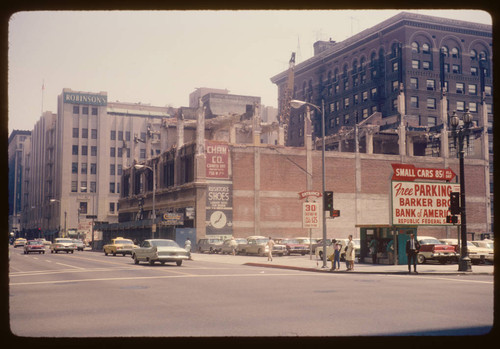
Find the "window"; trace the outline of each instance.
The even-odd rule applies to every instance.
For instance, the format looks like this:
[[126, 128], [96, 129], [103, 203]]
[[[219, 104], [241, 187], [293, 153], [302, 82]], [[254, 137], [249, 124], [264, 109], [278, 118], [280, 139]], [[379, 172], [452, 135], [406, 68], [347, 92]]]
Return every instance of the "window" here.
[[419, 53], [420, 51], [419, 44], [417, 42], [413, 42], [411, 45], [412, 53]]
[[118, 140], [121, 141], [123, 140], [123, 131], [118, 131]]
[[82, 193], [86, 193], [87, 191], [87, 181], [81, 181], [80, 189]]
[[392, 110], [395, 111], [398, 109], [398, 102], [397, 98], [393, 98], [395, 99], [392, 99]]
[[121, 158], [123, 155], [123, 149], [124, 148], [120, 147], [118, 149], [118, 154], [117, 156]]
[[119, 163], [117, 166], [117, 175], [121, 176], [123, 172], [122, 167], [121, 163], [120, 165]]
[[469, 84], [468, 87], [468, 91], [470, 95], [477, 95], [477, 85], [473, 84]]
[[115, 203], [111, 202], [109, 204], [109, 211], [110, 213], [114, 213], [115, 211]]
[[460, 94], [464, 94], [464, 83], [458, 83], [457, 81], [456, 86], [456, 93]]
[[471, 71], [471, 75], [474, 76], [478, 76], [478, 68], [476, 67], [472, 67], [470, 69]]
[[422, 52], [428, 54], [430, 53], [430, 45], [426, 43], [425, 42], [422, 46]]
[[368, 108], [363, 108], [362, 111], [362, 118], [364, 119], [368, 117], [369, 116], [368, 113]]
[[397, 61], [395, 62], [393, 62], [392, 67], [392, 71], [395, 72], [399, 70], [399, 65]]
[[441, 51], [445, 57], [447, 57], [449, 53], [448, 48], [449, 47], [444, 46], [442, 48], [441, 46]]
[[346, 98], [344, 98], [344, 109], [350, 108], [349, 107], [350, 102], [348, 97]]
[[418, 89], [418, 78], [410, 78], [410, 87], [413, 89]]
[[436, 109], [436, 99], [434, 98], [427, 98], [427, 108], [430, 109]]
[[73, 145], [72, 148], [72, 155], [78, 155], [78, 145]]
[[77, 128], [73, 128], [72, 131], [73, 138], [79, 138], [79, 129]]
[[460, 72], [460, 66], [455, 64], [453, 64], [452, 67], [452, 72], [456, 74], [459, 74]]
[[333, 128], [334, 126], [334, 120], [335, 122], [334, 118], [331, 118], [329, 121], [329, 128]]
[[71, 184], [71, 192], [77, 192], [78, 182], [76, 181], [72, 181]]
[[492, 94], [492, 87], [490, 86], [486, 86], [484, 87], [485, 93], [486, 96], [491, 96]]
[[88, 106], [84, 106], [83, 108], [82, 106], [82, 114], [87, 115], [89, 114], [89, 108]]
[[329, 109], [330, 113], [333, 113], [335, 110], [335, 105], [333, 102], [329, 104]]
[[472, 60], [477, 59], [477, 51], [473, 49], [471, 49], [470, 54], [470, 56]]
[[355, 105], [359, 104], [359, 95], [357, 94], [356, 93], [353, 97], [354, 103]]
[[444, 71], [445, 73], [449, 73], [450, 71], [450, 67], [448, 63], [444, 63]]
[[420, 67], [420, 61], [418, 60], [412, 60], [412, 68], [415, 69], [419, 69]]
[[81, 163], [81, 174], [87, 174], [87, 164], [88, 163], [85, 162]]
[[79, 106], [73, 106], [73, 114], [79, 114]]
[[368, 100], [368, 93], [369, 92], [366, 91], [362, 92], [362, 98], [363, 102], [364, 102]]
[[344, 124], [348, 124], [349, 122], [350, 116], [349, 114], [345, 114], [344, 117]]
[[377, 106], [375, 105], [371, 107], [371, 114], [375, 113], [376, 111], [377, 113]]
[[98, 115], [98, 108], [96, 107], [92, 107], [92, 112], [91, 110], [92, 115]]
[[82, 138], [88, 138], [88, 128], [82, 128]]
[[110, 175], [115, 175], [116, 171], [116, 169], [115, 164], [110, 164]]
[[91, 181], [90, 184], [90, 192], [95, 193], [96, 191], [96, 183], [95, 181]]
[[410, 106], [414, 108], [418, 108], [419, 107], [418, 98], [417, 96], [412, 96], [410, 99]]
[[392, 82], [392, 92], [394, 92], [398, 91], [399, 83], [399, 81], [397, 80], [393, 81]]
[[88, 213], [87, 206], [87, 202], [80, 202], [79, 213], [80, 214], [86, 214]]
[[372, 88], [370, 92], [371, 93], [371, 97], [372, 99], [376, 99], [377, 97], [377, 88], [375, 87], [376, 88]]
[[91, 138], [93, 139], [97, 139], [97, 129], [91, 129]]
[[90, 174], [96, 174], [97, 170], [97, 164], [95, 163], [91, 163], [90, 166]]
[[436, 126], [437, 121], [437, 117], [432, 116], [428, 116], [427, 121], [427, 126]]
[[91, 156], [97, 156], [97, 146], [91, 146]]
[[115, 182], [110, 182], [109, 185], [110, 185], [109, 188], [109, 192], [111, 193], [115, 193]]
[[84, 147], [83, 145], [81, 149], [82, 155], [86, 156], [87, 154], [88, 156], [88, 146], [84, 145]]
[[361, 84], [367, 83], [366, 82], [366, 75], [365, 73], [361, 73], [360, 76], [361, 80]]
[[432, 69], [431, 62], [429, 61], [423, 61], [422, 66], [423, 69], [426, 70], [430, 70]]
[[146, 150], [144, 149], [140, 149], [140, 159], [145, 159], [146, 157]]
[[465, 102], [463, 101], [457, 101], [456, 104], [457, 107], [456, 108], [457, 111], [464, 111], [465, 109]]
[[469, 111], [471, 112], [475, 112], [473, 113], [477, 112], [477, 103], [475, 102], [469, 102]]
[[451, 54], [452, 58], [459, 58], [459, 52], [458, 48], [454, 47], [453, 49], [452, 47]]
[[349, 81], [346, 79], [343, 84], [343, 87], [344, 91], [348, 90], [349, 88]]
[[431, 79], [427, 79], [427, 90], [434, 91], [435, 89], [435, 80]]
[[113, 130], [111, 131], [110, 132], [110, 139], [112, 140], [116, 140], [116, 132], [117, 131]]
[[110, 149], [110, 157], [116, 157], [116, 148], [112, 147]]
[[78, 172], [78, 163], [76, 162], [72, 162], [72, 172], [73, 174], [77, 174]]

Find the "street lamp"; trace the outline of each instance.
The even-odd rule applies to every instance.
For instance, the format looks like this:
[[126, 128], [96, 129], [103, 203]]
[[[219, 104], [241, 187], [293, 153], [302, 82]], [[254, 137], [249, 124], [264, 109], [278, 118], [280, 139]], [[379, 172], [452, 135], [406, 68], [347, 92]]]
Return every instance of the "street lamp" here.
[[153, 174], [153, 188], [152, 207], [152, 216], [151, 214], [152, 222], [152, 227], [151, 238], [154, 238], [154, 234], [156, 229], [155, 223], [156, 221], [155, 202], [156, 182], [156, 165], [155, 163], [153, 164], [154, 168], [152, 168], [146, 165], [136, 164], [134, 166], [135, 169], [140, 169], [145, 168], [151, 170]]
[[455, 110], [450, 120], [455, 147], [456, 147], [458, 138], [459, 161], [460, 171], [460, 196], [461, 234], [461, 247], [459, 265], [459, 271], [472, 271], [471, 264], [471, 260], [468, 255], [467, 248], [467, 237], [466, 214], [465, 189], [465, 180], [464, 176], [465, 172], [464, 167], [464, 140], [467, 140], [467, 147], [469, 144], [469, 131], [472, 124], [472, 115], [470, 114], [468, 108], [462, 117], [462, 121], [457, 115]]
[[[326, 189], [325, 188], [325, 124], [324, 101], [322, 98], [322, 104], [321, 108], [311, 103], [299, 100], [290, 100], [290, 106], [295, 109], [301, 108], [304, 105], [313, 107], [321, 113], [322, 117], [322, 186], [323, 198]], [[326, 241], [327, 237], [326, 226], [326, 217], [324, 207], [323, 210], [323, 268], [327, 268], [326, 257]]]

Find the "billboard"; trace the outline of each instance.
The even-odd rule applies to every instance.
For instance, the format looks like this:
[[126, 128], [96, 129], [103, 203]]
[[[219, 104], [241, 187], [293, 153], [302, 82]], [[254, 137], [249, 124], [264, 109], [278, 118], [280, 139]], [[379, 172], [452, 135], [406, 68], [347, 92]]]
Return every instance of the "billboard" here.
[[391, 181], [392, 212], [391, 216], [393, 225], [451, 225], [451, 223], [446, 223], [446, 218], [449, 214], [450, 198], [450, 192], [460, 192], [460, 184], [405, 181]]
[[229, 178], [229, 147], [227, 143], [216, 142], [205, 140], [206, 162], [206, 177], [208, 178], [225, 179]]

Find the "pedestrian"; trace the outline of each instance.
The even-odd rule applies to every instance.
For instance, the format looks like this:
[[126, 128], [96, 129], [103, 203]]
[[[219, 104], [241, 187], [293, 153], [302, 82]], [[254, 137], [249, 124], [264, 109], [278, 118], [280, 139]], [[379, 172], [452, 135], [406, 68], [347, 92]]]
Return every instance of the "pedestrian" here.
[[388, 259], [390, 264], [394, 264], [394, 241], [392, 240], [390, 240], [386, 247], [386, 250], [388, 255]]
[[377, 240], [374, 236], [371, 241], [369, 246], [370, 252], [372, 256], [372, 262], [373, 264], [377, 264], [377, 260], [378, 242]]
[[406, 243], [406, 251], [408, 262], [408, 270], [410, 275], [411, 273], [411, 264], [413, 264], [414, 270], [414, 271], [417, 275], [418, 273], [416, 269], [417, 259], [417, 255], [419, 251], [420, 247], [419, 243], [415, 238], [413, 233], [410, 234], [410, 238]]
[[188, 253], [189, 258], [190, 260], [192, 259], [191, 256], [191, 242], [189, 238], [187, 238], [185, 242], [184, 248]]
[[273, 260], [272, 256], [272, 252], [274, 244], [274, 242], [270, 236], [269, 239], [266, 245], [268, 248], [268, 261], [272, 261]]
[[341, 245], [337, 242], [335, 242], [334, 249], [334, 258], [332, 268], [332, 270], [340, 269], [340, 259]]
[[347, 244], [345, 259], [346, 257], [346, 262], [348, 265], [347, 271], [352, 270], [354, 269], [354, 265], [355, 251], [354, 244], [352, 240], [352, 235], [349, 235], [349, 240]]
[[237, 244], [236, 239], [235, 241], [234, 237], [231, 237], [231, 239], [230, 244], [233, 256], [237, 255], [236, 254], [236, 250], [238, 245]]

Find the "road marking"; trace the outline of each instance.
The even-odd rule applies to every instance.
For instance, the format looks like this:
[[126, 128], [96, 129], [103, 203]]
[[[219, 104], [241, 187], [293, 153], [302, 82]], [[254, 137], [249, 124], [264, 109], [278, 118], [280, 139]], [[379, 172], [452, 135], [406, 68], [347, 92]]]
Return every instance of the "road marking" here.
[[407, 275], [394, 275], [388, 274], [384, 276], [391, 277], [411, 277], [417, 279], [425, 279], [438, 280], [442, 280], [460, 282], [476, 283], [487, 284], [494, 284], [494, 282], [492, 281], [469, 280], [465, 279], [458, 279], [441, 277], [433, 276], [423, 276], [417, 275], [413, 276]]
[[81, 270], [87, 270], [84, 268], [78, 267], [67, 264], [56, 262], [56, 264], [65, 266]]

